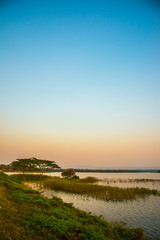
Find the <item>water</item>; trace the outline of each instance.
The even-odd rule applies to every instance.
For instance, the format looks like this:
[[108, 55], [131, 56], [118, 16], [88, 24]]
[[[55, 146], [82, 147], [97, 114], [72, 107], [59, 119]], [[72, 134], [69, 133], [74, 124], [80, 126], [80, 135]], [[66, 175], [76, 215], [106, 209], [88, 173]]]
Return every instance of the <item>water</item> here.
[[[160, 181], [152, 181], [142, 182], [132, 181], [130, 180], [140, 179], [141, 179], [160, 180], [160, 173], [99, 173], [93, 172], [95, 173], [85, 172], [77, 172], [76, 175], [77, 175], [81, 178], [85, 178], [89, 176], [99, 178], [97, 179], [103, 180], [96, 183], [99, 185], [102, 185], [109, 186], [107, 185], [121, 187], [127, 188], [125, 187], [142, 187], [152, 189], [156, 189], [160, 191]], [[61, 177], [61, 173], [59, 172], [56, 172], [52, 173], [44, 173], [47, 175], [53, 176], [57, 176]], [[123, 182], [123, 181], [127, 181], [126, 182]], [[129, 179], [129, 182], [127, 182], [128, 181]]]
[[[100, 216], [101, 214], [103, 218], [109, 221], [114, 221], [123, 223], [131, 227], [142, 227], [147, 235], [153, 239], [160, 239], [160, 197], [156, 196], [150, 196], [144, 199], [138, 199], [133, 201], [121, 202], [108, 202], [94, 199], [90, 197], [81, 196], [81, 195], [67, 193], [45, 189], [43, 187], [43, 195], [50, 198], [55, 195], [63, 199], [64, 201], [69, 203], [72, 202], [74, 206], [82, 210], [88, 211], [95, 215]], [[124, 187], [128, 186], [133, 187], [137, 186], [140, 187], [148, 187], [152, 189], [160, 189], [160, 182], [119, 182], [118, 179], [126, 180], [129, 179], [160, 179], [160, 173], [77, 173], [78, 176], [83, 177], [91, 176], [96, 177], [103, 180], [97, 184], [108, 185], [108, 181], [113, 179], [117, 181], [109, 183], [109, 185]], [[35, 183], [29, 184], [35, 189], [39, 189], [40, 186]], [[50, 173], [47, 175], [56, 176], [60, 176], [61, 173]]]
[[[160, 179], [160, 173], [148, 173], [144, 172], [140, 173], [107, 173], [91, 172], [77, 172], [76, 175], [77, 175], [81, 178], [84, 178], [90, 176], [95, 177], [101, 179], [133, 179]], [[46, 175], [55, 176], [61, 176], [61, 172], [53, 172], [49, 173], [45, 173]]]

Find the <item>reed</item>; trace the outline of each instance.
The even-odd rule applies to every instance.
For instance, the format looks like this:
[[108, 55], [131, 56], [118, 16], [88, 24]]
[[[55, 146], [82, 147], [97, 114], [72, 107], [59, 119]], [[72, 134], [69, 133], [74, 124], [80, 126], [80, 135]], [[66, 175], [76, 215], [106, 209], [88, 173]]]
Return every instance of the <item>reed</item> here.
[[57, 178], [58, 179], [53, 179], [45, 180], [42, 185], [46, 188], [52, 189], [58, 191], [63, 191], [71, 193], [82, 194], [106, 201], [112, 200], [113, 201], [118, 201], [133, 200], [139, 197], [143, 198], [148, 196], [151, 195], [160, 195], [160, 193], [156, 190], [152, 190], [145, 188], [137, 188], [139, 187], [133, 188], [123, 188], [107, 186], [102, 186], [94, 184], [86, 183], [78, 181], [72, 181], [67, 179], [63, 179]]
[[101, 180], [95, 177], [92, 177], [91, 176], [81, 179], [80, 180], [81, 182], [86, 183], [94, 183], [98, 181], [102, 181]]
[[123, 183], [127, 183], [142, 182], [147, 182], [160, 183], [160, 179], [107, 179], [106, 177], [105, 181], [108, 183], [114, 183], [118, 182]]

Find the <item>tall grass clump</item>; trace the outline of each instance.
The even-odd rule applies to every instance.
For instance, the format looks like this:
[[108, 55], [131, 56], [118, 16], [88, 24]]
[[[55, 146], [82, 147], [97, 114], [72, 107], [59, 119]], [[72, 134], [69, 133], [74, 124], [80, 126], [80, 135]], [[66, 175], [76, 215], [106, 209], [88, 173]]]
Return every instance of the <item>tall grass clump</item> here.
[[94, 184], [85, 183], [78, 181], [73, 181], [66, 179], [60, 179], [56, 178], [58, 179], [53, 179], [47, 180], [43, 182], [43, 186], [46, 188], [52, 189], [58, 191], [63, 191], [71, 193], [82, 194], [84, 194], [95, 198], [104, 200], [109, 201], [109, 200], [116, 201], [133, 200], [139, 197], [143, 198], [149, 195], [160, 195], [160, 193], [156, 190], [152, 190], [145, 188], [137, 188], [139, 187], [133, 188], [123, 188], [107, 186], [102, 186]]
[[88, 176], [90, 177], [88, 177], [81, 179], [80, 178], [81, 182], [88, 183], [94, 183], [101, 180], [97, 179], [99, 178]]

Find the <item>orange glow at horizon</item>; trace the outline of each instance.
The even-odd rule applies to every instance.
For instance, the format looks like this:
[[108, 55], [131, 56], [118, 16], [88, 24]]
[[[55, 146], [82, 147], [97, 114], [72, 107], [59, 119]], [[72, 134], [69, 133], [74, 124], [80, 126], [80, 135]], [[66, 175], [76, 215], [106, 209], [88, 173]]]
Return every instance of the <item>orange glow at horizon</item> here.
[[24, 157], [33, 157], [43, 158], [51, 160], [54, 160], [62, 167], [91, 166], [96, 167], [96, 166], [109, 167], [147, 167], [152, 166], [159, 167], [160, 152], [159, 148], [160, 144], [160, 139], [156, 139], [155, 137], [146, 138], [142, 137], [136, 138], [119, 138], [110, 140], [102, 139], [93, 140], [91, 139], [84, 140], [80, 139], [62, 139], [57, 140], [44, 138], [36, 139], [30, 138], [5, 136], [1, 142], [0, 141], [1, 148], [0, 150], [2, 163], [3, 162], [9, 163], [17, 158]]

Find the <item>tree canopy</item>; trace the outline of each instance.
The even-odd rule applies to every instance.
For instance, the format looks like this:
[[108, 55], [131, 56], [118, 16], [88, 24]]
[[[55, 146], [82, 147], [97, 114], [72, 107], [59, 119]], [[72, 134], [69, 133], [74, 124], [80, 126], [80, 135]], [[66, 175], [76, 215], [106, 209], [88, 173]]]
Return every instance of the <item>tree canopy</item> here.
[[32, 171], [31, 170], [36, 168], [35, 165], [35, 164], [32, 160], [32, 158], [27, 158], [29, 159], [25, 158], [27, 159], [16, 159], [16, 161], [13, 161], [11, 164], [11, 165], [13, 168], [13, 170], [18, 170], [23, 172], [24, 173], [28, 171]]
[[30, 158], [20, 159], [17, 159], [11, 163], [11, 165], [13, 168], [13, 170], [24, 172], [23, 173], [24, 176], [26, 172], [31, 171], [35, 171], [39, 170], [40, 171], [40, 175], [43, 175], [43, 171], [44, 173], [45, 169], [49, 169], [60, 168], [55, 162], [55, 161], [46, 160], [40, 159], [38, 159], [34, 157]]
[[31, 160], [35, 165], [38, 170], [39, 168], [39, 170], [42, 174], [46, 168], [47, 169], [50, 168], [48, 169], [60, 168], [55, 162], [55, 161], [46, 160], [44, 159], [45, 160], [35, 158], [34, 156], [32, 159], [31, 157]]

